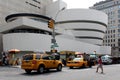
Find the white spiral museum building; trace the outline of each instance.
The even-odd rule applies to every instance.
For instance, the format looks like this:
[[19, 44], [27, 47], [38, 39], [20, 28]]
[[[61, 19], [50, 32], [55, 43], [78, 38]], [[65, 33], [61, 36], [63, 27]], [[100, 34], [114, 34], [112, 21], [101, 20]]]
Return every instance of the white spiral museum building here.
[[[3, 46], [3, 50], [6, 51], [10, 50], [11, 49], [18, 49], [22, 51], [50, 51], [51, 49], [52, 29], [48, 28], [48, 19], [49, 21], [51, 17], [52, 18], [55, 20], [55, 30], [56, 36], [55, 36], [58, 47], [56, 47], [58, 51], [66, 50], [73, 51], [77, 51], [90, 53], [94, 51], [97, 51], [98, 53], [102, 53], [101, 51], [107, 50], [107, 48], [103, 48], [103, 47], [99, 45], [102, 45], [102, 40], [104, 36], [105, 30], [106, 32], [107, 20], [107, 15], [104, 13], [96, 10], [86, 9], [62, 9], [66, 7], [63, 3], [63, 2], [58, 1], [46, 7], [46, 14], [44, 15], [37, 14], [31, 13], [17, 13], [6, 16], [6, 24], [2, 26], [0, 26], [0, 31], [2, 34]], [[55, 5], [59, 3], [60, 5]]]

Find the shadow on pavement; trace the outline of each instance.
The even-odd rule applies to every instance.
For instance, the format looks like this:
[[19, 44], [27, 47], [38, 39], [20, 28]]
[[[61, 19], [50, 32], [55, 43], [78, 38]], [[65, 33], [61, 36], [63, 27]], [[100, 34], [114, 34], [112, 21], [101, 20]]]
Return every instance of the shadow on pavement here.
[[41, 75], [48, 75], [52, 73], [55, 73], [53, 74], [58, 73], [63, 71], [50, 70], [48, 71], [43, 71], [45, 72], [41, 74], [35, 71], [33, 71], [30, 73], [29, 74], [25, 72], [20, 75], [23, 75], [28, 76]]

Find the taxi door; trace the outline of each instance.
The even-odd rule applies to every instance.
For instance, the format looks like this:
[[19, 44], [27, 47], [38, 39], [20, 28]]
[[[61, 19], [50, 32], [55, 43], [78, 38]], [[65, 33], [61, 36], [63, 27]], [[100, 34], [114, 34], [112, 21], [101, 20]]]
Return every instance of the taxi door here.
[[49, 57], [50, 56], [46, 56], [42, 58], [46, 68], [51, 68], [52, 62]]
[[51, 67], [52, 68], [58, 67], [57, 66], [57, 60], [56, 60], [51, 56], [50, 55], [50, 59], [51, 65], [50, 63]]

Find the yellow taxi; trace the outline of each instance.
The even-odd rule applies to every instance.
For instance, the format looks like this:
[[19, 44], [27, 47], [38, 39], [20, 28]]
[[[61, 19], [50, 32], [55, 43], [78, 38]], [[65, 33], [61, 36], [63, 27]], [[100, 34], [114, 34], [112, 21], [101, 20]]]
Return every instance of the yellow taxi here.
[[21, 68], [25, 70], [26, 73], [31, 73], [32, 70], [36, 70], [37, 72], [42, 73], [45, 71], [43, 70], [56, 69], [58, 70], [56, 71], [61, 71], [62, 69], [62, 62], [60, 60], [56, 60], [54, 56], [49, 55], [39, 54], [34, 53], [32, 54], [25, 54], [23, 57], [22, 61]]
[[88, 67], [88, 62], [86, 60], [85, 62], [83, 58], [75, 58], [71, 61], [68, 61], [66, 66], [70, 68], [71, 69], [74, 67], [83, 68], [84, 67]]

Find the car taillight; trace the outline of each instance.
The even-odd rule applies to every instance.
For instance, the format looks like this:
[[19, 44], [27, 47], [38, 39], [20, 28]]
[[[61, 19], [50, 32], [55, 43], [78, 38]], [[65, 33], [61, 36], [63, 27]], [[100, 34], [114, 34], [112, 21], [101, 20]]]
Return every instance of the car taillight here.
[[32, 64], [36, 64], [37, 62], [38, 61], [34, 60], [33, 59]]

